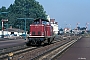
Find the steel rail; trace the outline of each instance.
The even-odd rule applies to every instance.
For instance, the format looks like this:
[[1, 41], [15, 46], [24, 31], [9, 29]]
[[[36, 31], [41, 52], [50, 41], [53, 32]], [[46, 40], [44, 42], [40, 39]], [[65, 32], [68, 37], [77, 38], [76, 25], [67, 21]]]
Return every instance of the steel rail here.
[[69, 41], [68, 42], [63, 44], [63, 45], [57, 47], [51, 50], [46, 52], [39, 56], [34, 58], [33, 60], [46, 60], [44, 59], [52, 60], [58, 55], [64, 51], [65, 50], [72, 45], [81, 38], [80, 36], [77, 40], [73, 40]]

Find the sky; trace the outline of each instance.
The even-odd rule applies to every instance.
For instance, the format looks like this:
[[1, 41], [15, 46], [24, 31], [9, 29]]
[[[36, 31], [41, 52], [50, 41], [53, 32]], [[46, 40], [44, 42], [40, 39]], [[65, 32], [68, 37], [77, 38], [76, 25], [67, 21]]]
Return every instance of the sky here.
[[[90, 23], [90, 0], [37, 0], [43, 7], [46, 12], [46, 14], [50, 16], [50, 18], [56, 19], [55, 20], [57, 23], [58, 21], [59, 28], [70, 27], [73, 29], [74, 28], [76, 28], [76, 24], [79, 23], [78, 26], [83, 27], [85, 27], [86, 23]], [[6, 7], [10, 7], [8, 6], [12, 3], [13, 5], [14, 0], [0, 0], [0, 7], [5, 6]], [[88, 29], [90, 29], [90, 24], [88, 24]]]

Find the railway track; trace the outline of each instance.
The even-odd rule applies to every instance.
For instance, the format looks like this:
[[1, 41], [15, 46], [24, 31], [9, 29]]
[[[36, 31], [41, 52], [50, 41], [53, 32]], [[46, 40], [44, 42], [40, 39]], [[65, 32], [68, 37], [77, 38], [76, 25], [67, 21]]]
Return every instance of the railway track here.
[[[47, 51], [47, 52], [42, 54], [39, 56], [34, 58], [33, 60], [54, 60], [56, 56], [57, 56], [64, 51], [78, 40], [69, 40], [71, 41], [66, 41], [68, 42], [61, 44], [63, 45], [58, 45], [57, 47], [52, 49], [52, 50]], [[82, 37], [77, 38], [80, 39]]]
[[[8, 49], [13, 51], [8, 51], [11, 52], [15, 55], [12, 56], [13, 57], [13, 60], [19, 60], [20, 58], [21, 60], [33, 60], [38, 58], [39, 59], [42, 56], [46, 54], [46, 55], [49, 54], [48, 52], [50, 52], [60, 47], [60, 46], [62, 46], [67, 43], [69, 44], [68, 42], [71, 42], [71, 43], [77, 40], [72, 40], [71, 38], [65, 39], [65, 40], [61, 39], [59, 37], [58, 38], [56, 38], [56, 42], [53, 43], [49, 45], [46, 46], [43, 46], [43, 47], [27, 47], [26, 45], [25, 48], [19, 48], [19, 49], [16, 49], [17, 47], [16, 48], [14, 47], [13, 48], [17, 50]], [[7, 53], [1, 53], [0, 58], [1, 60], [5, 60], [8, 59], [8, 52]], [[66, 45], [65, 45], [66, 48]], [[57, 40], [57, 39], [59, 39]], [[76, 37], [75, 37], [76, 38]], [[72, 42], [71, 42], [72, 41]], [[62, 49], [62, 48], [61, 48]]]
[[36, 47], [29, 47], [25, 45], [22, 45], [13, 47], [2, 49], [0, 51], [0, 59], [3, 60], [8, 58], [8, 54], [12, 52], [14, 55], [15, 55], [26, 52], [26, 51], [30, 51], [31, 50], [36, 49]]
[[13, 60], [19, 60], [17, 59], [24, 60], [34, 60], [38, 58], [38, 57], [43, 55], [50, 51], [54, 50], [54, 49], [63, 45], [73, 40], [60, 40], [59, 42], [52, 44], [42, 47], [36, 49], [31, 51], [28, 51], [22, 54], [19, 54], [15, 56], [13, 56]]
[[[63, 45], [52, 50], [47, 52], [47, 53], [40, 56], [36, 58], [35, 59], [36, 60], [52, 60], [58, 55], [70, 46], [78, 40], [73, 40], [69, 42], [64, 45]], [[33, 59], [33, 60], [34, 60], [34, 59]]]
[[[26, 53], [19, 54], [13, 57], [13, 60], [18, 60], [19, 58], [22, 60], [33, 60], [34, 58], [39, 56], [47, 52], [48, 51], [53, 50], [51, 49], [56, 48], [57, 45], [66, 41], [61, 41], [61, 42], [49, 45], [35, 49], [35, 50], [24, 52]], [[23, 58], [20, 58], [21, 56]]]
[[7, 48], [0, 49], [0, 55], [7, 53], [20, 49], [26, 48], [28, 46], [24, 45], [19, 45], [21, 46], [15, 46]]

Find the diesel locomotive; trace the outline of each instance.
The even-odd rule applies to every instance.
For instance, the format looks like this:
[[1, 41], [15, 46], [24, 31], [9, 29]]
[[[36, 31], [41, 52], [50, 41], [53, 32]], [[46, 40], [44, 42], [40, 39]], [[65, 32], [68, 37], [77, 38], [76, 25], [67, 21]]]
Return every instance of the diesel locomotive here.
[[47, 19], [42, 19], [38, 18], [40, 19], [35, 19], [31, 25], [30, 23], [30, 32], [28, 38], [27, 36], [28, 40], [27, 44], [32, 45], [32, 44], [39, 45], [47, 43], [49, 44], [54, 40], [55, 36], [53, 32], [53, 28], [50, 23]]

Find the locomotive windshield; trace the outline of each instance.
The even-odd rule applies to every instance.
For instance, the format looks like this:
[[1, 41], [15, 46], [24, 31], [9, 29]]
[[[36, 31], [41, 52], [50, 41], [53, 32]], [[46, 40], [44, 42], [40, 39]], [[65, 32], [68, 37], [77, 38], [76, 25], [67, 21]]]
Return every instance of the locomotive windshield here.
[[42, 24], [46, 24], [47, 22], [46, 21], [42, 21]]
[[42, 19], [36, 19], [35, 21], [34, 19], [34, 24], [44, 24], [45, 25], [50, 24], [48, 20]]
[[34, 21], [34, 24], [40, 24], [40, 22], [38, 21]]

